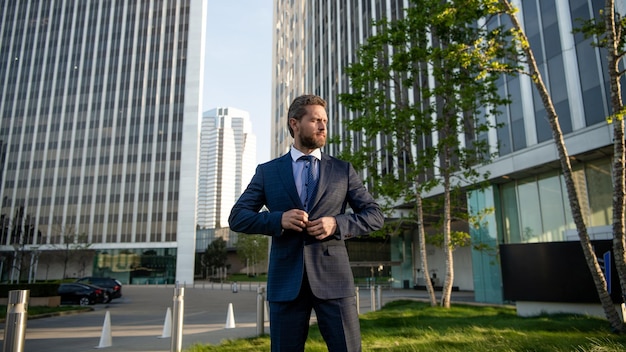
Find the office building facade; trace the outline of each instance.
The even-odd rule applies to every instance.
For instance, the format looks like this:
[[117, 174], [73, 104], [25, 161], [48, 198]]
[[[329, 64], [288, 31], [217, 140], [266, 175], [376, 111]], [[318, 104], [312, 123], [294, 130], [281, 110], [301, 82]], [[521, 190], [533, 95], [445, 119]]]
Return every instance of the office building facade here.
[[194, 265], [198, 138], [202, 94], [206, 5], [204, 0], [106, 1], [55, 0], [4, 1], [0, 7], [0, 154], [1, 159], [0, 188], [2, 227], [0, 250], [4, 260], [3, 279], [25, 277], [25, 271], [36, 271], [26, 258], [38, 257], [36, 278], [59, 278], [59, 260], [52, 254], [62, 249], [83, 248], [93, 252], [93, 257], [67, 271], [66, 276], [94, 275], [113, 276], [126, 283], [192, 282]]
[[[503, 94], [510, 95], [512, 102], [497, 119], [500, 126], [489, 131], [487, 137], [497, 155], [493, 163], [482, 169], [490, 172], [490, 185], [484, 192], [468, 192], [468, 209], [495, 209], [479, 230], [466, 228], [475, 243], [480, 243], [491, 249], [480, 251], [467, 247], [455, 251], [455, 285], [464, 290], [473, 290], [478, 302], [500, 303], [507, 299], [503, 293], [503, 274], [498, 251], [504, 245], [576, 241], [577, 237], [554, 143], [544, 107], [529, 77], [513, 76], [500, 79], [499, 88]], [[556, 107], [568, 150], [574, 161], [574, 174], [586, 222], [594, 240], [610, 237], [612, 186], [611, 179], [612, 131], [605, 119], [610, 113], [606, 58], [602, 50], [595, 48], [580, 34], [572, 34], [579, 18], [586, 19], [596, 16], [603, 8], [605, 2], [589, 0], [517, 0], [512, 3], [520, 9], [518, 13]], [[373, 32], [373, 22], [382, 18], [390, 20], [403, 17], [408, 1], [332, 1], [328, 0], [298, 1], [276, 0], [274, 10], [274, 42], [272, 119], [273, 157], [287, 152], [291, 141], [287, 129], [286, 111], [292, 99], [301, 94], [312, 93], [324, 97], [329, 103], [329, 136], [351, 141], [356, 149], [363, 139], [358, 133], [346, 130], [343, 123], [354, 116], [337, 102], [338, 95], [351, 90], [345, 67], [357, 59], [357, 49]], [[421, 273], [415, 231], [409, 231], [403, 236], [391, 236], [392, 262], [396, 261], [391, 270], [394, 286], [415, 286], [437, 274], [440, 278], [444, 272], [445, 262], [441, 249], [428, 246], [430, 273]], [[345, 146], [338, 143], [323, 147], [330, 155], [339, 153]]]
[[222, 231], [219, 235], [216, 230], [228, 228], [228, 218], [232, 207], [250, 181], [255, 171], [256, 165], [256, 137], [252, 130], [249, 113], [242, 110], [230, 107], [222, 107], [206, 111], [202, 116], [199, 171], [196, 251], [201, 252], [205, 251], [208, 245], [218, 236], [223, 238], [231, 248], [237, 240], [227, 231]]

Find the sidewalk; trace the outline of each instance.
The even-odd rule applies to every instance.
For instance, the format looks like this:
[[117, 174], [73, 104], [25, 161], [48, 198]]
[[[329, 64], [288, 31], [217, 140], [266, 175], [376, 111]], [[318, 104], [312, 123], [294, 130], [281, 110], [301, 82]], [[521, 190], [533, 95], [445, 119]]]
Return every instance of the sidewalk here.
[[[167, 310], [172, 310], [175, 290], [173, 286], [145, 286], [125, 285], [122, 298], [114, 300], [108, 304], [95, 305], [92, 312], [70, 315], [28, 320], [24, 352], [39, 352], [92, 351], [99, 346], [101, 338], [107, 335], [104, 326], [106, 311], [110, 316], [110, 328], [109, 332], [112, 342], [111, 346], [104, 348], [107, 352], [143, 351], [148, 352], [171, 352], [171, 337], [159, 338], [163, 335]], [[237, 293], [233, 293], [230, 284], [213, 284], [200, 282], [192, 286], [185, 287], [183, 300], [184, 314], [182, 346], [184, 350], [194, 344], [218, 344], [224, 340], [257, 336], [257, 284], [239, 283]], [[382, 304], [399, 299], [427, 300], [428, 296], [426, 292], [412, 289], [382, 289]], [[372, 310], [371, 289], [361, 287], [359, 291], [359, 306], [361, 315]], [[474, 302], [473, 292], [452, 292], [452, 302]], [[234, 328], [226, 328], [229, 304], [233, 305]], [[266, 317], [264, 332], [269, 334], [269, 324]], [[375, 292], [374, 304], [378, 305], [378, 297]]]

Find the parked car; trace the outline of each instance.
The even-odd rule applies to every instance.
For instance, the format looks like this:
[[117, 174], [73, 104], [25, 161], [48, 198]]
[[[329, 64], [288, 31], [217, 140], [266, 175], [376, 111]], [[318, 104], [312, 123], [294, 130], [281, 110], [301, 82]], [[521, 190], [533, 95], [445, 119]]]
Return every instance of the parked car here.
[[82, 306], [105, 302], [109, 299], [109, 296], [105, 289], [92, 285], [80, 283], [61, 283], [57, 291], [58, 294], [61, 298], [61, 303], [67, 303], [78, 304]]
[[122, 297], [122, 286], [121, 282], [116, 279], [108, 277], [82, 277], [75, 282], [89, 284], [94, 285], [106, 289], [109, 297], [106, 303], [110, 302], [110, 300]]

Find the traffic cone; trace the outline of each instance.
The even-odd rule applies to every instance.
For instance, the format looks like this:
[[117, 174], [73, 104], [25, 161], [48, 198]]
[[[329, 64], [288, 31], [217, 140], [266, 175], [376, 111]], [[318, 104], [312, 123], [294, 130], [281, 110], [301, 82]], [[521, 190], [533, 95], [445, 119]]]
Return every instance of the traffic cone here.
[[111, 347], [112, 345], [111, 324], [109, 311], [107, 309], [105, 316], [105, 320], [104, 320], [102, 332], [99, 344], [96, 348], [102, 348]]
[[168, 307], [167, 309], [163, 327], [162, 334], [159, 338], [170, 338], [171, 336], [171, 329], [172, 329], [171, 325], [172, 321], [171, 314], [171, 309]]
[[229, 303], [227, 317], [225, 327], [227, 329], [231, 328], [235, 328], [235, 320], [233, 311], [233, 307], [232, 303]]

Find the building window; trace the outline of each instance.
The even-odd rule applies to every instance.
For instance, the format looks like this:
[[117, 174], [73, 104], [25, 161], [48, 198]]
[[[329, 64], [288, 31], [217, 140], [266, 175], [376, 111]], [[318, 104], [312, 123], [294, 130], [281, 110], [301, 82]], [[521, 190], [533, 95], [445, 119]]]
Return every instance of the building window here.
[[[511, 182], [500, 187], [500, 211], [504, 236], [504, 243], [524, 243], [566, 241], [566, 231], [575, 229], [564, 180], [560, 173], [553, 172]], [[573, 172], [581, 208], [588, 229], [609, 226], [612, 222], [612, 196], [613, 192], [610, 159], [603, 159], [585, 163]]]

